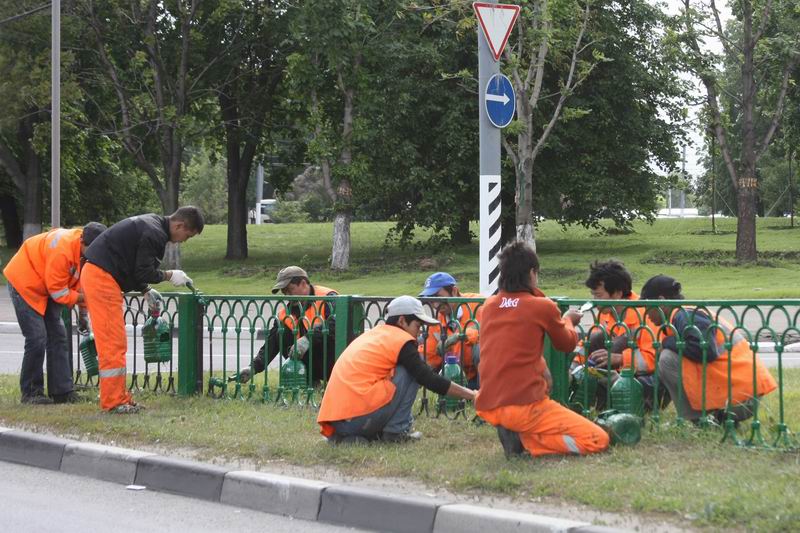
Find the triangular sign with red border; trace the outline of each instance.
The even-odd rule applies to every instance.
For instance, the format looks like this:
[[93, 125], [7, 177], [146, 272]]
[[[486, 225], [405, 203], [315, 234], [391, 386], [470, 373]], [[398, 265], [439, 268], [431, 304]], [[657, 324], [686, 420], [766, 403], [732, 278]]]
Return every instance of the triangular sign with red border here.
[[473, 7], [484, 34], [492, 52], [495, 60], [499, 60], [505, 46], [520, 12], [520, 7], [516, 5], [504, 4], [497, 4], [482, 2], [474, 2]]

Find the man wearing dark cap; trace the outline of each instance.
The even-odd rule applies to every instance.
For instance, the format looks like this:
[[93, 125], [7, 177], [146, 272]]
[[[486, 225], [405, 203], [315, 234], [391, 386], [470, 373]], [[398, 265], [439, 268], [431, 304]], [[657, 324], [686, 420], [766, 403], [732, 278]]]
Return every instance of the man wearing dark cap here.
[[412, 407], [420, 385], [438, 394], [473, 401], [477, 393], [434, 373], [418, 356], [417, 340], [423, 323], [433, 325], [439, 323], [426, 313], [420, 301], [410, 296], [401, 296], [391, 301], [386, 308], [386, 323], [377, 326], [359, 336], [343, 351], [334, 369], [323, 398], [317, 420], [323, 434], [333, 443], [354, 443], [381, 440], [389, 442], [401, 442], [421, 439], [421, 433], [410, 431], [413, 422]]
[[[301, 360], [310, 371], [312, 384], [316, 384], [329, 378], [335, 361], [335, 320], [333, 304], [321, 300], [316, 301], [292, 301], [278, 311], [278, 320], [270, 329], [265, 343], [260, 349], [251, 366], [240, 371], [238, 377], [240, 383], [247, 383], [253, 375], [262, 372], [279, 353]], [[288, 266], [281, 270], [272, 289], [273, 295], [279, 292], [288, 296], [335, 296], [339, 293], [331, 288], [312, 284], [306, 271], [298, 266]], [[325, 326], [328, 334], [322, 333]], [[278, 332], [282, 324], [282, 335]]]
[[[478, 366], [480, 358], [479, 328], [481, 304], [477, 302], [454, 304], [446, 302], [439, 304], [436, 310], [440, 325], [428, 328], [426, 340], [422, 348], [425, 360], [435, 370], [441, 369], [444, 354], [452, 354], [458, 356], [468, 381], [467, 387], [474, 390], [479, 388]], [[461, 293], [455, 278], [447, 272], [437, 272], [427, 278], [422, 291], [418, 295], [422, 297], [457, 298], [481, 298], [479, 293]]]
[[[666, 386], [680, 416], [687, 420], [698, 421], [704, 412], [721, 423], [730, 418], [735, 423], [751, 417], [757, 400], [777, 388], [774, 378], [751, 349], [747, 339], [719, 316], [713, 321], [706, 311], [677, 303], [648, 307], [647, 316], [659, 329], [662, 348], [658, 360], [659, 379]], [[684, 300], [681, 284], [669, 276], [659, 275], [649, 279], [642, 288], [641, 297], [647, 300]], [[678, 352], [677, 343], [681, 339], [684, 343], [682, 358]]]
[[[32, 237], [25, 241], [3, 271], [8, 281], [8, 288], [20, 328], [25, 339], [24, 353], [20, 375], [21, 402], [31, 404], [72, 403], [79, 400], [73, 389], [74, 385], [70, 365], [66, 330], [61, 318], [63, 309], [78, 304], [81, 309], [81, 320], [78, 327], [86, 328], [84, 297], [79, 285], [80, 274], [86, 248], [107, 228], [102, 224], [90, 221], [84, 228], [72, 229], [59, 228]], [[43, 364], [47, 353], [47, 389], [49, 397], [44, 394]]]

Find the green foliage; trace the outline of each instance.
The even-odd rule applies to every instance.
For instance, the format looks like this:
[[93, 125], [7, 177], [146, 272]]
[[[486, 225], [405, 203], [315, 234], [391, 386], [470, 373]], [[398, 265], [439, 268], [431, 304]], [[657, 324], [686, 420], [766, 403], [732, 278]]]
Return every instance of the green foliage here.
[[303, 203], [298, 201], [278, 201], [274, 210], [272, 211], [270, 215], [274, 223], [303, 223], [308, 221], [309, 215], [305, 209]]
[[192, 157], [191, 163], [187, 165], [183, 181], [183, 190], [181, 196], [181, 205], [191, 204], [201, 208], [207, 224], [221, 224], [227, 222], [228, 207], [227, 202], [227, 184], [225, 178], [225, 159], [210, 159], [208, 150], [201, 150]]

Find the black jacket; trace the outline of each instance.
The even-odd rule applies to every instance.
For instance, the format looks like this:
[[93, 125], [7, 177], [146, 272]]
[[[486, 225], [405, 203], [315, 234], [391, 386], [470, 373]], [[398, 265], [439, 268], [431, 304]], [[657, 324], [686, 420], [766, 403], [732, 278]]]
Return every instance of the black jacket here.
[[113, 225], [98, 236], [86, 250], [85, 255], [87, 261], [103, 269], [113, 277], [124, 292], [135, 291], [143, 291], [151, 283], [159, 283], [164, 281], [164, 273], [158, 269], [165, 252], [165, 247], [170, 238], [169, 225], [169, 217], [160, 216], [155, 214], [145, 214], [125, 219]]

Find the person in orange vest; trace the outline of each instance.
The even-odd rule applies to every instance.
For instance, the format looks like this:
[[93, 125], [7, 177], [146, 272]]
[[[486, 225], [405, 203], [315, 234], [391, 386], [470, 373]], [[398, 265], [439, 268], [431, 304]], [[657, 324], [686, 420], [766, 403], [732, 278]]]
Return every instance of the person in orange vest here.
[[412, 409], [420, 385], [438, 394], [473, 401], [476, 393], [435, 373], [419, 356], [417, 341], [423, 323], [433, 325], [439, 323], [426, 313], [420, 301], [410, 296], [402, 296], [391, 300], [386, 309], [386, 323], [377, 326], [357, 337], [341, 354], [334, 368], [323, 398], [317, 419], [322, 433], [332, 443], [353, 443], [375, 441], [400, 442], [420, 439], [421, 433], [410, 430], [413, 422]]
[[[646, 411], [652, 409], [654, 394], [654, 373], [656, 365], [655, 350], [653, 346], [654, 335], [658, 328], [647, 319], [644, 307], [616, 305], [617, 306], [600, 307], [596, 325], [603, 331], [594, 331], [590, 336], [589, 359], [593, 365], [618, 371], [622, 368], [634, 368], [637, 380], [642, 384]], [[589, 289], [593, 300], [623, 300], [636, 301], [640, 298], [632, 289], [632, 276], [623, 263], [614, 259], [603, 262], [595, 262], [590, 265], [589, 275], [584, 284]], [[604, 408], [606, 396], [604, 384], [600, 384], [597, 396], [599, 411]], [[659, 408], [666, 407], [670, 398], [662, 386], [659, 392]], [[604, 343], [607, 338], [611, 340], [611, 354]], [[630, 348], [630, 340], [635, 344], [635, 348]]]
[[585, 454], [601, 452], [609, 446], [609, 436], [602, 428], [549, 398], [553, 380], [543, 356], [545, 333], [556, 350], [571, 353], [579, 340], [574, 326], [581, 320], [581, 313], [570, 309], [561, 315], [556, 303], [550, 300], [537, 288], [539, 262], [535, 251], [524, 242], [516, 241], [506, 246], [499, 255], [499, 293], [487, 298], [484, 304], [481, 326], [481, 359], [479, 367], [482, 385], [475, 402], [476, 414], [495, 427], [507, 458], [528, 453], [533, 456], [553, 454]]
[[162, 296], [148, 285], [169, 281], [175, 286], [183, 286], [193, 281], [181, 270], [159, 270], [168, 242], [181, 243], [202, 232], [204, 225], [204, 218], [199, 208], [192, 206], [179, 207], [171, 216], [148, 214], [131, 217], [116, 223], [98, 237], [86, 251], [87, 262], [83, 270], [81, 280], [93, 328], [99, 363], [100, 407], [106, 411], [119, 414], [136, 413], [142, 407], [135, 403], [126, 386], [127, 369], [126, 364], [127, 342], [123, 310], [123, 292], [142, 292], [151, 313], [163, 306]]
[[[703, 410], [722, 424], [729, 416], [736, 423], [751, 417], [758, 399], [777, 389], [776, 381], [751, 348], [746, 336], [717, 317], [716, 325], [706, 311], [693, 308], [662, 305], [649, 308], [647, 314], [651, 321], [660, 328], [658, 333], [662, 339], [662, 349], [658, 361], [659, 379], [667, 389], [681, 418], [697, 422], [703, 416]], [[684, 300], [681, 284], [670, 276], [658, 275], [648, 279], [640, 293], [645, 300]], [[676, 345], [680, 336], [684, 343], [682, 357]], [[728, 341], [732, 346], [729, 351], [725, 345]]]
[[[474, 390], [479, 388], [478, 364], [480, 359], [479, 324], [480, 303], [459, 303], [454, 311], [451, 303], [445, 302], [438, 305], [437, 314], [440, 322], [438, 326], [428, 327], [425, 343], [421, 346], [426, 362], [435, 370], [441, 370], [444, 352], [458, 355], [467, 379], [467, 387]], [[461, 293], [453, 276], [445, 272], [437, 272], [428, 277], [419, 296], [423, 297], [464, 298], [481, 297], [478, 293]]]
[[[311, 302], [290, 302], [287, 307], [279, 310], [277, 319], [270, 329], [266, 341], [259, 350], [250, 367], [240, 370], [239, 381], [246, 384], [256, 374], [262, 372], [281, 351], [288, 357], [300, 359], [310, 371], [313, 385], [328, 380], [335, 362], [335, 317], [332, 303], [321, 301]], [[271, 293], [280, 292], [285, 295], [294, 296], [335, 296], [339, 293], [331, 288], [312, 284], [306, 271], [298, 266], [287, 266], [279, 272]], [[279, 333], [280, 322], [284, 328], [282, 337]], [[327, 326], [327, 335], [323, 335], [323, 326]]]
[[[72, 229], [57, 228], [27, 239], [2, 271], [8, 282], [8, 288], [20, 328], [25, 340], [20, 376], [21, 402], [29, 404], [72, 403], [81, 400], [75, 392], [68, 351], [68, 340], [65, 327], [61, 317], [64, 307], [81, 306], [79, 329], [83, 330], [87, 327], [84, 309], [84, 297], [78, 286], [83, 257], [87, 246], [107, 228], [102, 224], [90, 221], [84, 228]], [[44, 392], [43, 364], [47, 353], [47, 396]]]

